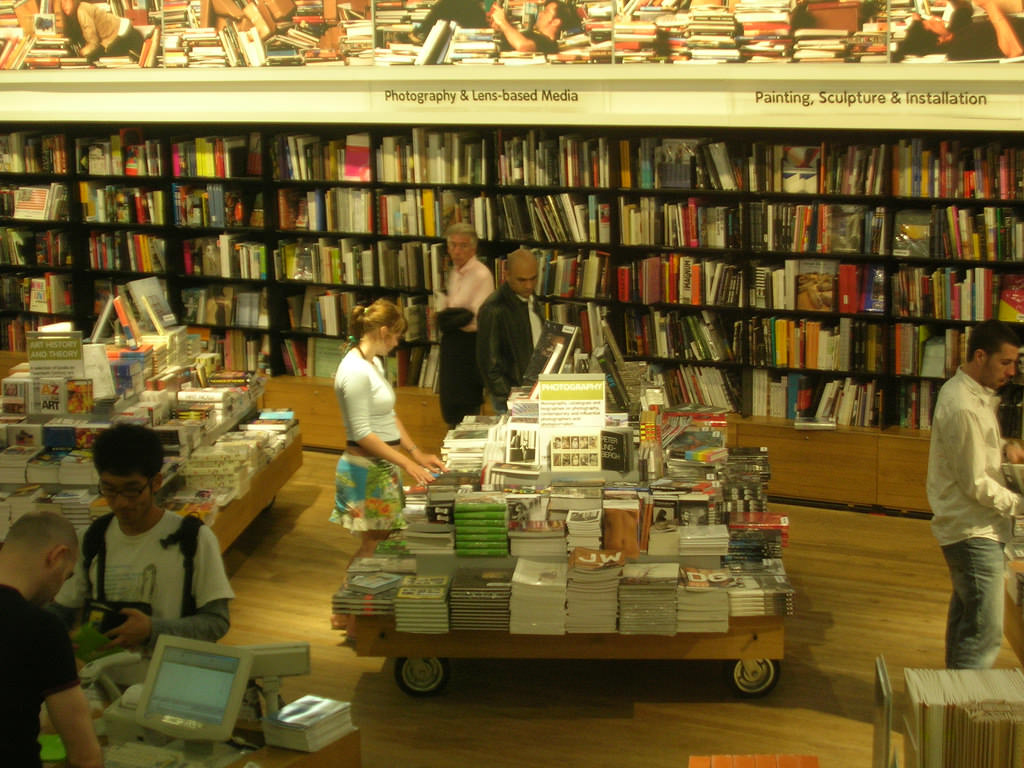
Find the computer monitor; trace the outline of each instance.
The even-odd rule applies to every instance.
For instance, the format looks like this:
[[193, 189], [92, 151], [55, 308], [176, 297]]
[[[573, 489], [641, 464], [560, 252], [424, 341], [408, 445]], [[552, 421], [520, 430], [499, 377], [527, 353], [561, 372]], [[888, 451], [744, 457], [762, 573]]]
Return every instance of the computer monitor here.
[[253, 653], [249, 649], [184, 638], [161, 635], [158, 639], [136, 708], [135, 718], [138, 725], [184, 742], [184, 751], [201, 754], [211, 749], [213, 744], [226, 741], [231, 737], [246, 690], [253, 662]]

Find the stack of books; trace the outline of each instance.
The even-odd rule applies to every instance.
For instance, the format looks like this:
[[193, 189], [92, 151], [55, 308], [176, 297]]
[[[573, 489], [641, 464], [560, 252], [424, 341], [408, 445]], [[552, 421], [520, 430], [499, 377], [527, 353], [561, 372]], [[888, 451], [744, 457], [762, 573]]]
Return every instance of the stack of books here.
[[447, 601], [451, 578], [447, 576], [404, 576], [395, 597], [394, 607], [396, 631], [402, 632], [436, 634], [443, 634], [449, 632], [448, 600]]
[[521, 558], [517, 561], [513, 578], [510, 602], [510, 619], [509, 632], [513, 634], [541, 634], [560, 635], [566, 633], [566, 619], [565, 610], [568, 566], [566, 560], [546, 561]]
[[310, 695], [306, 695], [284, 706], [276, 713], [265, 718], [263, 722], [263, 733], [267, 745], [308, 752], [317, 752], [355, 729], [351, 719], [351, 703]]
[[679, 536], [679, 554], [683, 559], [685, 563], [699, 567], [718, 567], [721, 563], [723, 558], [728, 555], [729, 545], [729, 528], [725, 525], [685, 525], [678, 528]]
[[565, 522], [560, 520], [515, 520], [510, 523], [508, 534], [511, 552], [512, 557], [557, 556], [564, 556], [566, 549]]
[[414, 555], [430, 555], [451, 553], [455, 546], [455, 527], [452, 523], [432, 522], [410, 522], [402, 532], [402, 536], [410, 553]]
[[26, 466], [26, 481], [30, 483], [38, 483], [48, 485], [55, 485], [60, 483], [60, 469], [63, 458], [67, 455], [67, 451], [45, 450], [29, 460]]
[[566, 619], [566, 631], [570, 633], [614, 633], [617, 629], [618, 603], [618, 585], [624, 562], [623, 554], [618, 551], [576, 548], [570, 553], [566, 599], [567, 604]]
[[675, 563], [629, 563], [624, 566], [619, 585], [619, 633], [627, 634], [675, 635], [677, 622], [676, 592], [679, 579], [679, 566]]
[[728, 590], [734, 583], [734, 579], [728, 571], [720, 569], [715, 570], [692, 568], [683, 568], [683, 577], [677, 590], [677, 631], [681, 633], [692, 632], [706, 632], [723, 633], [728, 631], [730, 614]]
[[658, 521], [651, 526], [649, 533], [647, 551], [649, 555], [679, 555], [680, 536], [677, 527], [673, 522], [665, 521]]
[[507, 632], [509, 628], [510, 609], [509, 605], [511, 594], [513, 570], [509, 568], [492, 568], [482, 569], [459, 568], [453, 579], [450, 592], [450, 622], [452, 630], [491, 630]]
[[567, 530], [566, 544], [570, 552], [576, 548], [597, 549], [601, 548], [602, 526], [602, 508], [593, 509], [572, 509], [567, 512], [565, 523]]
[[735, 584], [728, 591], [731, 616], [792, 615], [794, 590], [785, 571], [782, 560], [768, 560], [755, 564], [746, 564], [734, 570]]
[[10, 445], [0, 453], [0, 483], [9, 484], [24, 484], [26, 480], [26, 470], [29, 461], [42, 451], [41, 447], [32, 446]]
[[507, 506], [503, 494], [478, 491], [461, 491], [456, 496], [454, 504], [455, 536], [455, 548], [457, 556], [507, 556], [509, 549]]
[[94, 487], [98, 485], [99, 479], [93, 460], [92, 451], [84, 449], [76, 449], [68, 453], [62, 458], [59, 473], [59, 481], [62, 486], [89, 486]]

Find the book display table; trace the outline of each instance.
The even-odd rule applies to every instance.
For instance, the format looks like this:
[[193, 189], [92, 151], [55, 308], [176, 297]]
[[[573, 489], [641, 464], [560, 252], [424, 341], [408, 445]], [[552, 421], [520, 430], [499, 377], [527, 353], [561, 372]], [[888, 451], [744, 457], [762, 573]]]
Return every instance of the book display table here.
[[784, 649], [783, 616], [732, 617], [728, 633], [682, 633], [671, 636], [655, 635], [593, 634], [535, 635], [479, 630], [431, 634], [396, 632], [393, 616], [355, 616], [355, 650], [358, 656], [390, 657], [395, 659], [395, 679], [400, 688], [410, 695], [419, 696], [440, 693], [448, 682], [450, 671], [449, 658], [540, 659], [660, 659], [725, 661], [728, 680], [736, 693], [744, 698], [766, 695], [778, 681]]
[[250, 490], [243, 496], [234, 500], [219, 511], [211, 526], [218, 540], [222, 552], [226, 550], [254, 519], [260, 512], [271, 506], [278, 491], [302, 464], [302, 442], [301, 435], [296, 435], [284, 450], [254, 476], [251, 481]]

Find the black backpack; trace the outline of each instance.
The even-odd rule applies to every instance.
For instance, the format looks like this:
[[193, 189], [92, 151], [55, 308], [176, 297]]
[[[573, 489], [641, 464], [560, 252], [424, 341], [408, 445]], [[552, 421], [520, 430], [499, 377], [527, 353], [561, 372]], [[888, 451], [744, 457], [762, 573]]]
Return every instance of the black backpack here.
[[[183, 517], [180, 525], [175, 532], [159, 541], [165, 549], [175, 544], [180, 547], [184, 560], [184, 578], [181, 616], [194, 616], [197, 607], [192, 589], [195, 556], [197, 551], [198, 533], [203, 521], [192, 515]], [[106, 552], [105, 535], [114, 514], [109, 512], [93, 521], [84, 534], [82, 548], [85, 573], [87, 578], [92, 561], [98, 557], [97, 579], [95, 599], [105, 602], [105, 558]]]

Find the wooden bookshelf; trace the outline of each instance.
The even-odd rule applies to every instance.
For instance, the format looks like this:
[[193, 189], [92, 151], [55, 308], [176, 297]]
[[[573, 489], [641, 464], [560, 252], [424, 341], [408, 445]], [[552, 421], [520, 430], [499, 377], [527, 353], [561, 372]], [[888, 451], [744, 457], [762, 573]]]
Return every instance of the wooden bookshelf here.
[[[264, 396], [265, 406], [269, 408], [291, 408], [299, 419], [304, 446], [339, 451], [344, 450], [346, 438], [344, 426], [331, 378], [279, 376], [268, 380]], [[437, 453], [448, 427], [441, 417], [438, 396], [428, 389], [401, 387], [396, 390], [396, 412], [417, 445], [432, 453]]]

